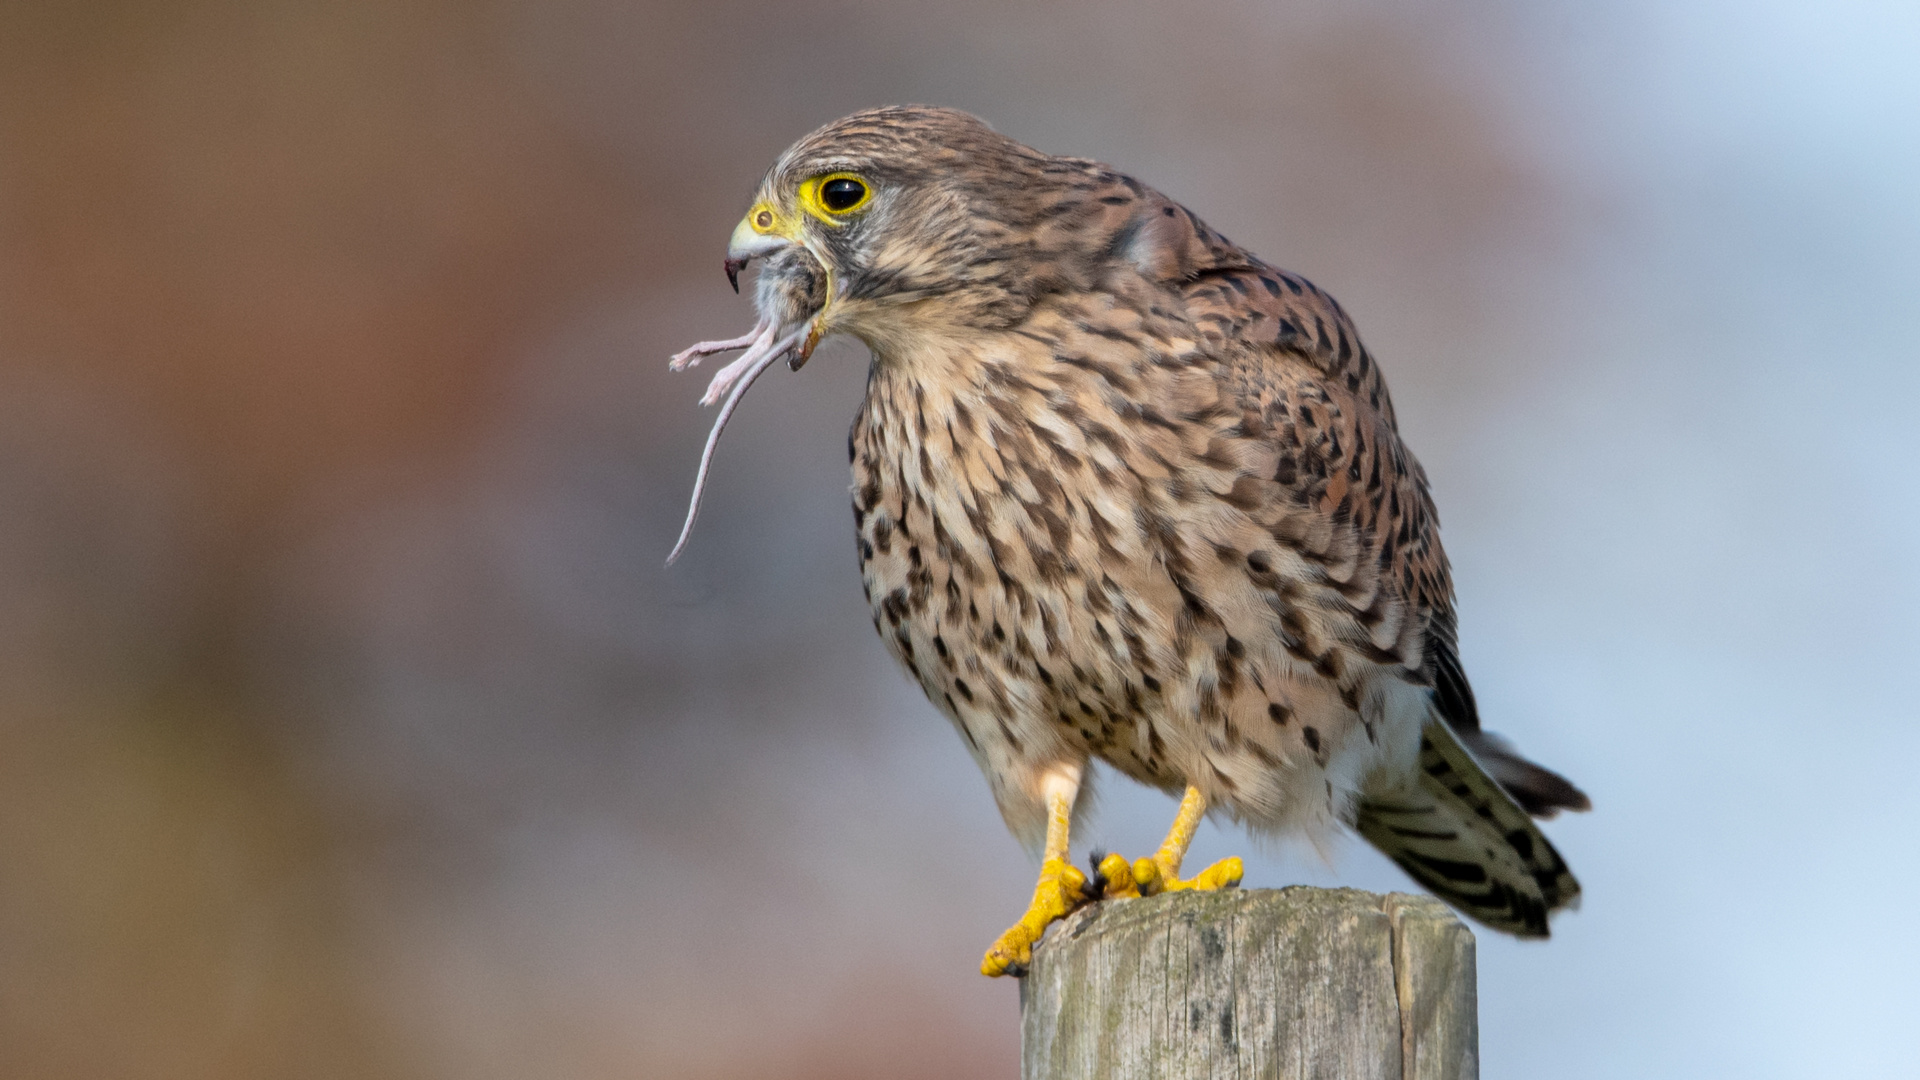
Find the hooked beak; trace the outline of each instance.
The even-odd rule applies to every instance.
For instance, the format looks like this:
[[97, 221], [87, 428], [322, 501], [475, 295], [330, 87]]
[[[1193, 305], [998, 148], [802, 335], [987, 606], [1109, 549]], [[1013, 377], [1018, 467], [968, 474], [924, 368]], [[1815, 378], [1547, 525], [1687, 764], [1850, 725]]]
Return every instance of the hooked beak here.
[[732, 233], [724, 266], [729, 280], [735, 292], [739, 293], [738, 276], [753, 258], [762, 257], [789, 245], [791, 241], [778, 235], [760, 232], [755, 229], [750, 218], [743, 218]]

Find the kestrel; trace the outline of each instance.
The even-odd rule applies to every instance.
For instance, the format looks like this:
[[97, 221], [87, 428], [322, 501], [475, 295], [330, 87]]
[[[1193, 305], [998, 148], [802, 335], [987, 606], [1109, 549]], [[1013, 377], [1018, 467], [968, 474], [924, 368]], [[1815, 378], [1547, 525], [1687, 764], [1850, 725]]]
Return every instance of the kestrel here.
[[[862, 111], [808, 134], [773, 163], [727, 249], [729, 279], [759, 258], [756, 329], [737, 339], [699, 344], [672, 358], [677, 371], [716, 351], [747, 350], [714, 376], [703, 402], [723, 402], [700, 464], [684, 547], [719, 435], [749, 385], [782, 357], [797, 370], [825, 334], [852, 334], [872, 351], [866, 399], [848, 437], [859, 561], [876, 628], [893, 655], [953, 724], [983, 772], [1010, 831], [1044, 858], [1030, 910], [987, 951], [984, 973], [1021, 972], [1048, 923], [1095, 899], [1238, 885], [1237, 857], [1182, 879], [1181, 862], [1202, 816], [1218, 812], [1265, 834], [1318, 838], [1350, 826], [1431, 891], [1483, 925], [1524, 937], [1546, 937], [1549, 913], [1576, 901], [1580, 886], [1532, 818], [1590, 805], [1580, 790], [1483, 731], [1457, 652], [1452, 582], [1424, 472], [1400, 438], [1383, 376], [1343, 310], [1324, 291], [1236, 246], [1168, 197], [1097, 161], [1049, 156], [998, 134], [968, 113], [924, 106]], [[1068, 837], [1096, 757], [1132, 779], [1181, 796], [1179, 814], [1158, 853], [1131, 863], [1113, 854], [1087, 875], [1068, 863]]]

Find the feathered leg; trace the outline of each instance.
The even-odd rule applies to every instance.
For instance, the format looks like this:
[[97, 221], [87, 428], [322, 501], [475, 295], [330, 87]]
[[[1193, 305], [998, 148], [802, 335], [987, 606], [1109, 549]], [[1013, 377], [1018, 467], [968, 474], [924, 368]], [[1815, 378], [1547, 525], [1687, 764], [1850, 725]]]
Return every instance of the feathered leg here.
[[1022, 919], [1006, 931], [984, 955], [981, 973], [995, 977], [1006, 974], [1023, 974], [1031, 962], [1032, 948], [1052, 922], [1064, 917], [1089, 901], [1085, 874], [1068, 863], [1070, 821], [1081, 778], [1081, 766], [1058, 767], [1045, 775], [1041, 784], [1048, 816], [1047, 832], [1041, 872], [1031, 904]]

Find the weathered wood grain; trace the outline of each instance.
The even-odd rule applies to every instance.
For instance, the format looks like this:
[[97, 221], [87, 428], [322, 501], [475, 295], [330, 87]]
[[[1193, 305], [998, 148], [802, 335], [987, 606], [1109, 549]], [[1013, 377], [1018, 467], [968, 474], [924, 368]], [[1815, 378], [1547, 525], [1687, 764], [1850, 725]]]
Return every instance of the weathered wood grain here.
[[1064, 920], [1041, 942], [1022, 988], [1024, 1080], [1199, 1080], [1203, 1078], [1326, 1078], [1336, 1080], [1477, 1080], [1477, 1026], [1474, 938], [1445, 905], [1426, 897], [1296, 887], [1285, 889], [1182, 893], [1096, 904]]

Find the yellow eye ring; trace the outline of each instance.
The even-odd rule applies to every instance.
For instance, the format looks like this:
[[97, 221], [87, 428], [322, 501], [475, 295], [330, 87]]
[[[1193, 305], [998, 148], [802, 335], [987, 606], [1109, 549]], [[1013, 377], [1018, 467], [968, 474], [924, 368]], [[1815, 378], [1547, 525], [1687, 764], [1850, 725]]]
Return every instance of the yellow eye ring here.
[[835, 224], [868, 204], [874, 195], [871, 186], [856, 174], [837, 172], [810, 179], [802, 183], [798, 192], [800, 203], [808, 212], [824, 221]]

